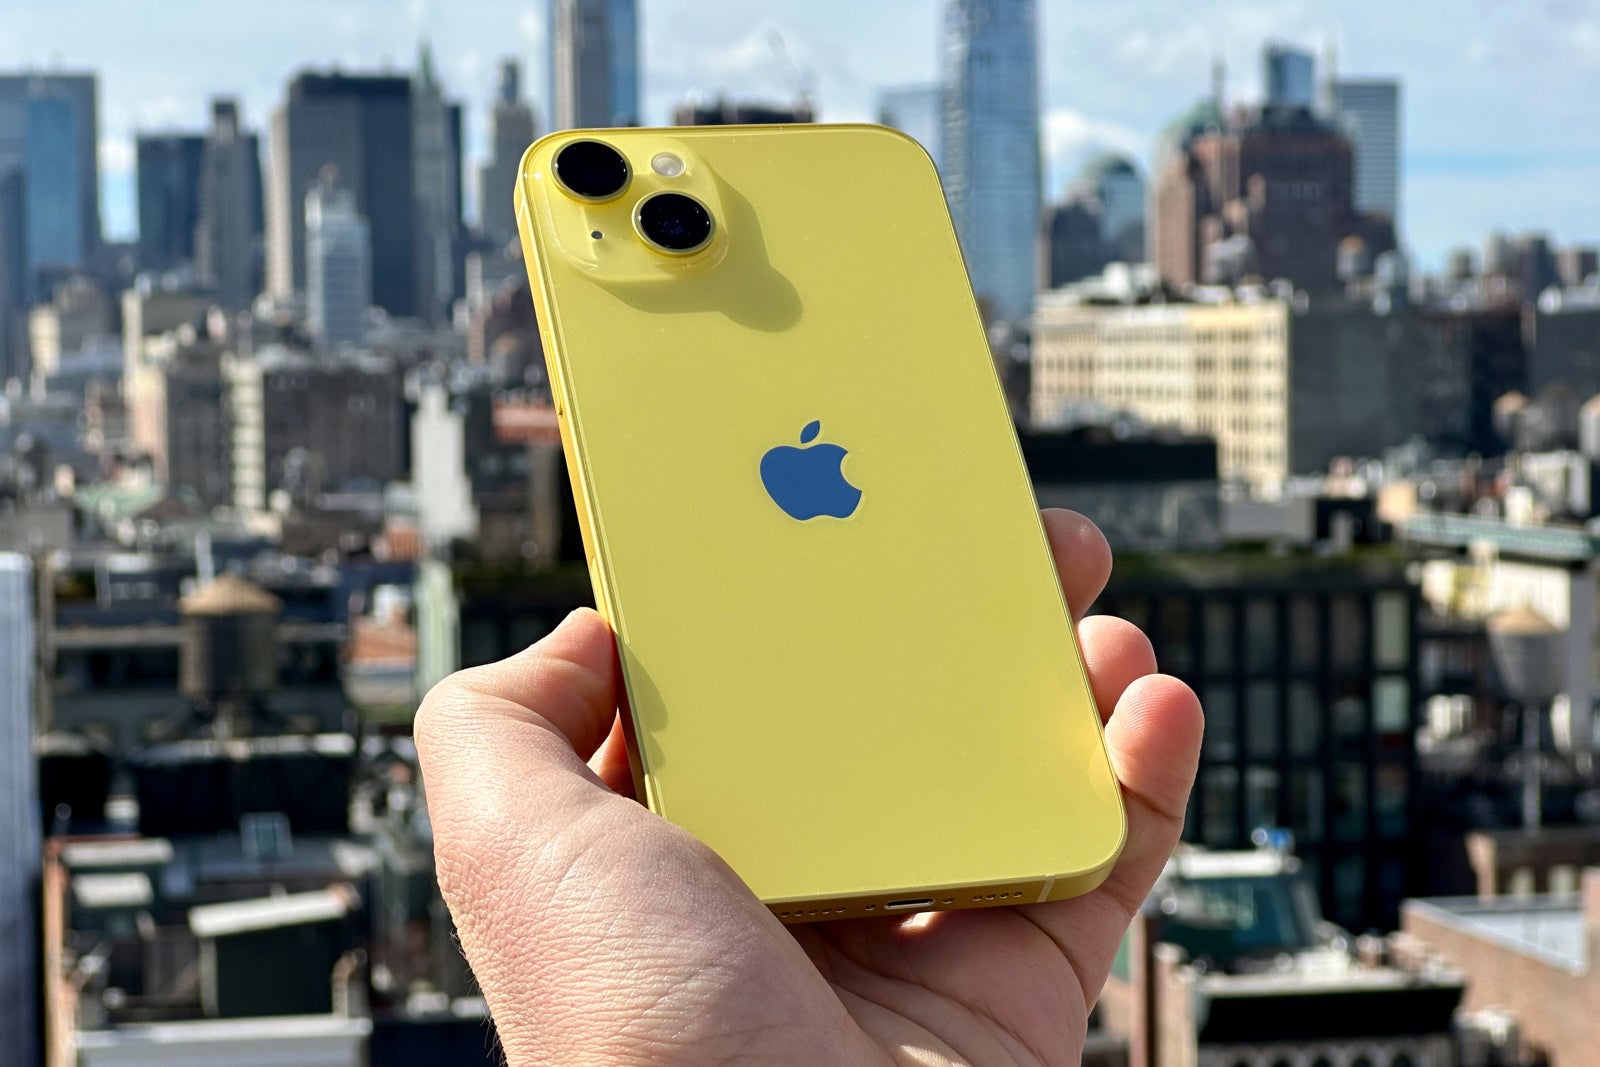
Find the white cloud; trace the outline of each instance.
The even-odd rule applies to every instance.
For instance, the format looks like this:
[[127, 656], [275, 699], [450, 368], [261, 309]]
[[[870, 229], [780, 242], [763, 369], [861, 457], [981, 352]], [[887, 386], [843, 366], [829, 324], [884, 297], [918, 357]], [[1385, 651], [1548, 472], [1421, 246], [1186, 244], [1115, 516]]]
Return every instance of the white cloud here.
[[546, 41], [548, 24], [544, 13], [536, 9], [528, 8], [519, 12], [516, 18], [517, 29], [525, 43], [535, 49], [544, 48]]
[[429, 5], [428, 0], [406, 0], [405, 7], [406, 20], [415, 28], [425, 27], [429, 20]]
[[136, 156], [134, 144], [126, 138], [104, 137], [98, 143], [98, 157], [99, 167], [103, 175], [119, 175], [132, 176], [136, 168]]

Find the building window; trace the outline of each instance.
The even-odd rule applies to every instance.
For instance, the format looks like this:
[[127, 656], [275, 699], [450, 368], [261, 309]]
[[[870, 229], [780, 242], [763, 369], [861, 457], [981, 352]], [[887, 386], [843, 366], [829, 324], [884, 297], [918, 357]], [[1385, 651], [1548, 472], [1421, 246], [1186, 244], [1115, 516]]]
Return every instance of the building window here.
[[1271, 673], [1279, 659], [1277, 615], [1275, 604], [1269, 600], [1256, 599], [1246, 605], [1245, 659], [1249, 670], [1253, 673]]
[[1205, 717], [1204, 748], [1209, 758], [1214, 762], [1225, 762], [1237, 759], [1238, 755], [1237, 737], [1239, 721], [1237, 697], [1232, 685], [1214, 685], [1204, 689], [1202, 705]]
[[1250, 682], [1246, 696], [1246, 752], [1250, 759], [1274, 759], [1280, 750], [1279, 728], [1280, 720], [1277, 684], [1266, 681]]
[[1281, 775], [1275, 770], [1263, 767], [1249, 767], [1246, 772], [1245, 784], [1246, 830], [1252, 831], [1258, 828], [1276, 828], [1281, 824], [1280, 811]]
[[1351, 682], [1342, 684], [1331, 705], [1331, 721], [1334, 747], [1337, 751], [1347, 753], [1360, 753], [1366, 750], [1369, 733], [1367, 693], [1361, 683]]
[[1330, 599], [1331, 619], [1329, 636], [1332, 654], [1332, 664], [1335, 669], [1351, 671], [1360, 670], [1363, 666], [1366, 641], [1366, 627], [1362, 612], [1360, 598], [1353, 596], [1337, 596]]
[[1290, 601], [1290, 616], [1291, 664], [1294, 669], [1302, 671], [1314, 670], [1318, 667], [1323, 650], [1318, 613], [1318, 602], [1312, 598], [1300, 597]]
[[1314, 769], [1296, 770], [1291, 776], [1289, 790], [1289, 827], [1298, 838], [1309, 844], [1319, 843], [1326, 838], [1326, 830], [1322, 771]]
[[[1361, 857], [1346, 857], [1335, 864], [1333, 872], [1333, 893], [1335, 914], [1346, 917], [1359, 916], [1364, 909], [1365, 863]], [[1369, 1060], [1366, 1067], [1372, 1067]]]
[[1315, 757], [1321, 752], [1323, 741], [1322, 718], [1322, 702], [1317, 688], [1313, 683], [1296, 681], [1290, 684], [1288, 694], [1287, 723], [1288, 745], [1291, 756], [1299, 758]]
[[1367, 815], [1367, 772], [1365, 766], [1358, 764], [1342, 763], [1335, 769], [1332, 820], [1332, 827], [1335, 838], [1347, 841], [1362, 841], [1366, 838]]
[[1231, 673], [1235, 667], [1233, 648], [1233, 607], [1231, 603], [1207, 602], [1204, 607], [1204, 628], [1205, 668], [1209, 673]]
[[1401, 593], [1384, 593], [1374, 599], [1374, 658], [1376, 666], [1381, 669], [1404, 669], [1409, 657], [1410, 627], [1410, 603], [1408, 597]]
[[1162, 669], [1168, 672], [1182, 675], [1192, 671], [1194, 667], [1193, 638], [1194, 620], [1191, 601], [1181, 598], [1168, 598], [1159, 603], [1159, 652]]
[[1238, 810], [1238, 770], [1231, 767], [1207, 768], [1204, 774], [1204, 818], [1202, 830], [1203, 844], [1215, 848], [1233, 848], [1239, 845], [1237, 830]]
[[1381, 836], [1388, 838], [1401, 838], [1407, 835], [1409, 828], [1408, 812], [1409, 786], [1409, 775], [1406, 767], [1392, 764], [1379, 766], [1375, 776], [1374, 803], [1378, 831]]
[[1373, 689], [1374, 728], [1386, 746], [1404, 747], [1410, 730], [1411, 715], [1410, 702], [1410, 687], [1404, 678], [1383, 677], [1375, 681]]

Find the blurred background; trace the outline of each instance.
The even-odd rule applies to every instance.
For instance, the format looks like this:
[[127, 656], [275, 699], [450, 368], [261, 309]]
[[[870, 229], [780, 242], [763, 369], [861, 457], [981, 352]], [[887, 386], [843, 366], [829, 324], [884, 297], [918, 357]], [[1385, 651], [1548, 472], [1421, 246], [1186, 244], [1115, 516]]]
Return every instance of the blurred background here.
[[[224, 11], [187, 0], [146, 8], [75, 0], [6, 13], [0, 40], [0, 1064], [493, 1065], [499, 1052], [433, 880], [431, 835], [409, 727], [420, 693], [453, 670], [517, 652], [592, 598], [511, 203], [518, 157], [540, 133], [589, 126], [872, 120], [902, 128], [938, 163], [1039, 500], [1100, 522], [1119, 560], [1099, 605], [1147, 629], [1163, 666], [1202, 693], [1209, 726], [1183, 847], [1134, 926], [1096, 1014], [1088, 1062], [1170, 1067], [1473, 1067], [1592, 1064], [1600, 1038], [1600, 783], [1595, 766], [1600, 560], [1600, 8], [1590, 2], [1411, 4], [1144, 0], [1096, 10], [1056, 1], [552, 0], [547, 4], [285, 3]], [[962, 507], [957, 483], [929, 508]]]

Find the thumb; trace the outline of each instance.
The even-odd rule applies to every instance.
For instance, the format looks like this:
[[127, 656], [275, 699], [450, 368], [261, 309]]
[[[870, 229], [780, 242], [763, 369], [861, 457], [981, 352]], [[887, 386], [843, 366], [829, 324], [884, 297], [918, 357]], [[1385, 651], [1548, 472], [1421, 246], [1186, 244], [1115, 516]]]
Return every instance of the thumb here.
[[426, 770], [431, 763], [454, 777], [458, 771], [470, 781], [482, 775], [482, 761], [492, 760], [510, 744], [556, 769], [579, 770], [606, 738], [616, 715], [616, 648], [611, 630], [596, 612], [582, 608], [572, 613], [549, 635], [522, 652], [498, 663], [464, 670], [437, 684], [424, 700], [416, 716], [414, 735]]

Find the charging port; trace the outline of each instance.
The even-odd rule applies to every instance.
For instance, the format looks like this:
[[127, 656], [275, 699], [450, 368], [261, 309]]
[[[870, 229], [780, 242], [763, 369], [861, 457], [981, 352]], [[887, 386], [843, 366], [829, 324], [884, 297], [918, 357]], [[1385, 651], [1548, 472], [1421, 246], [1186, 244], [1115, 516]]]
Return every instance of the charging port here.
[[917, 899], [889, 902], [885, 907], [885, 911], [906, 911], [930, 908], [934, 903], [932, 898]]

